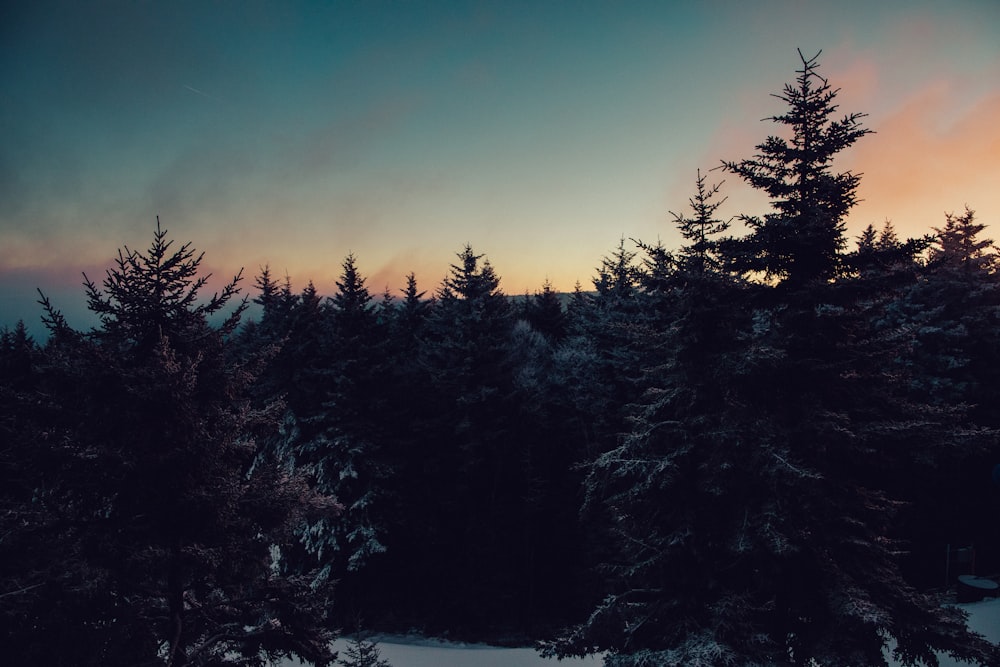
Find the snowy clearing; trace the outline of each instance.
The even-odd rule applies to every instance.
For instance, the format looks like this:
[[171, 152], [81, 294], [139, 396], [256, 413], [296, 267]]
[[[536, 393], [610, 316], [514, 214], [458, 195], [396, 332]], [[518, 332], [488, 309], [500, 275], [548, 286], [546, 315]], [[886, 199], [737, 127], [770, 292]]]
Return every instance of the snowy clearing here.
[[[600, 665], [604, 662], [598, 655], [582, 659], [548, 660], [541, 657], [531, 648], [506, 648], [475, 644], [456, 643], [433, 639], [394, 635], [377, 635], [371, 639], [377, 641], [381, 657], [395, 667], [557, 667], [580, 665]], [[970, 614], [968, 624], [971, 629], [982, 634], [992, 641], [1000, 644], [1000, 598], [960, 605]], [[960, 663], [946, 656], [940, 656], [940, 667], [966, 667], [969, 663]], [[334, 644], [341, 655], [348, 642], [342, 638]], [[290, 667], [303, 664], [296, 661], [285, 661], [281, 667]], [[891, 665], [898, 667], [898, 663], [890, 660]]]
[[[533, 667], [544, 665], [551, 667], [558, 665], [587, 665], [598, 666], [603, 664], [603, 659], [597, 656], [580, 659], [567, 659], [560, 661], [543, 659], [533, 648], [518, 648], [496, 647], [478, 644], [455, 643], [432, 640], [416, 640], [412, 638], [397, 636], [374, 637], [378, 642], [380, 657], [386, 660], [394, 667]], [[342, 653], [347, 641], [339, 640], [335, 645], [338, 651]]]
[[[995, 598], [977, 602], [957, 605], [969, 614], [969, 618], [967, 624], [970, 629], [983, 635], [993, 643], [1000, 643], [1000, 599]], [[965, 667], [969, 663], [959, 662], [949, 657], [939, 655], [940, 667]], [[894, 667], [899, 664], [890, 660]]]

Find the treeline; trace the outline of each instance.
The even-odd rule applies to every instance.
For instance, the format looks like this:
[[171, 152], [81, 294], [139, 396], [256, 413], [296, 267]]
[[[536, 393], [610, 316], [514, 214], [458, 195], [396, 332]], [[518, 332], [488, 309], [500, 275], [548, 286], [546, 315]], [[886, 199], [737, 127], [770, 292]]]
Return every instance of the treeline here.
[[356, 624], [477, 638], [541, 639], [554, 656], [607, 651], [610, 665], [877, 664], [890, 637], [903, 660], [931, 662], [935, 648], [984, 665], [997, 664], [996, 648], [966, 633], [960, 613], [927, 590], [943, 583], [945, 545], [976, 543], [980, 568], [1000, 565], [997, 530], [982, 518], [999, 514], [1000, 490], [989, 477], [1000, 456], [1000, 282], [997, 252], [969, 208], [920, 239], [900, 239], [889, 222], [849, 242], [844, 226], [860, 177], [831, 170], [835, 156], [866, 135], [859, 113], [836, 119], [835, 91], [804, 56], [797, 80], [778, 95], [789, 111], [773, 118], [790, 138], [768, 137], [753, 158], [721, 165], [771, 197], [772, 213], [740, 219], [747, 232], [735, 236], [718, 213], [722, 188], [698, 173], [689, 209], [673, 217], [685, 243], [679, 250], [625, 239], [601, 261], [591, 288], [560, 296], [547, 284], [530, 296], [508, 296], [486, 257], [465, 246], [442, 283], [425, 291], [411, 274], [399, 293], [371, 294], [354, 255], [348, 255], [329, 299], [310, 284], [299, 293], [264, 269], [254, 279], [258, 317], [240, 324], [246, 301], [232, 309], [237, 280], [207, 301], [198, 299], [200, 258], [187, 244], [175, 249], [159, 225], [148, 252], [122, 251], [102, 283], [85, 282], [89, 305], [102, 321], [92, 332], [76, 332], [43, 296], [49, 340], [40, 347], [19, 327], [0, 336], [2, 632], [4, 654], [26, 664], [250, 664], [285, 654], [326, 661], [331, 630]]
[[[263, 349], [276, 349], [258, 383], [262, 403], [281, 397], [285, 405], [280, 433], [268, 445], [309, 472], [319, 488], [345, 506], [341, 515], [305, 530], [303, 547], [318, 553], [337, 585], [338, 616], [346, 623], [356, 616], [392, 629], [473, 634], [501, 631], [537, 634], [564, 619], [568, 609], [582, 611], [585, 542], [577, 520], [581, 475], [576, 468], [615, 427], [593, 422], [591, 388], [575, 387], [570, 378], [588, 371], [593, 360], [579, 360], [567, 341], [583, 334], [572, 303], [568, 314], [550, 287], [523, 301], [506, 296], [490, 263], [467, 246], [438, 290], [427, 295], [410, 274], [400, 299], [388, 293], [377, 299], [369, 291], [352, 255], [346, 258], [332, 298], [321, 298], [312, 284], [298, 294], [264, 270], [256, 279], [260, 317], [233, 337], [234, 354], [253, 356]], [[607, 387], [607, 401], [625, 401]], [[590, 299], [580, 293], [580, 309]]]

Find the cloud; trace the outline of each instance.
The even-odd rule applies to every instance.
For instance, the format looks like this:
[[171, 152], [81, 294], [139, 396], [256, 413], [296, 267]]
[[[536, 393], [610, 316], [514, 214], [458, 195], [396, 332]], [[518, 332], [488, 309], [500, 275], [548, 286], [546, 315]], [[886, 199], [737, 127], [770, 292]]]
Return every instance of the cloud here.
[[311, 131], [293, 138], [286, 147], [289, 151], [285, 157], [293, 167], [295, 175], [313, 174], [355, 166], [370, 147], [388, 134], [420, 106], [420, 95], [401, 92], [383, 95], [349, 115], [334, 115], [330, 121]]
[[[869, 224], [879, 225], [888, 218], [902, 235], [920, 236], [943, 224], [945, 212], [961, 211], [967, 203], [987, 225], [1000, 225], [1000, 93], [990, 82], [999, 80], [996, 65], [977, 65], [986, 69], [958, 73], [930, 64], [928, 68], [942, 73], [929, 80], [908, 70], [904, 81], [895, 73], [910, 56], [923, 63], [929, 54], [914, 54], [912, 44], [904, 48], [888, 48], [885, 54], [856, 51], [845, 57], [846, 47], [831, 51], [831, 57], [822, 61], [822, 72], [834, 88], [840, 88], [838, 114], [869, 112], [862, 124], [875, 131], [844, 152], [833, 165], [836, 171], [852, 170], [863, 174], [858, 195], [862, 200], [852, 211], [847, 222], [852, 234]], [[741, 110], [715, 131], [700, 163], [703, 169], [717, 165], [719, 158], [736, 160], [753, 155], [753, 147], [779, 128], [768, 122], [756, 124], [752, 120], [780, 111], [772, 97], [767, 108], [761, 106], [762, 92], [747, 87], [734, 93], [734, 107]], [[723, 214], [738, 212], [759, 213], [769, 210], [768, 202], [735, 177], [715, 172], [708, 175], [711, 182], [727, 178], [722, 194], [730, 197]], [[941, 39], [942, 31], [918, 19], [900, 25], [890, 42]], [[669, 194], [680, 203], [693, 189], [693, 178], [672, 186]]]
[[863, 139], [852, 150], [849, 161], [850, 169], [864, 174], [859, 194], [865, 200], [854, 211], [851, 219], [862, 225], [890, 218], [901, 233], [920, 236], [943, 223], [945, 211], [960, 211], [966, 203], [988, 217], [979, 217], [988, 224], [1000, 222], [1000, 126], [1000, 93], [995, 91], [971, 98], [963, 87], [942, 80], [928, 84], [900, 104], [897, 109], [880, 117], [875, 127], [877, 133]]
[[413, 271], [417, 282], [418, 291], [426, 291], [426, 296], [431, 296], [439, 286], [441, 278], [445, 275], [448, 269], [447, 263], [433, 261], [417, 248], [409, 248], [395, 254], [386, 261], [366, 279], [367, 286], [375, 297], [379, 298], [386, 288], [396, 297], [400, 297], [406, 285], [406, 276]]
[[834, 59], [822, 74], [828, 77], [832, 87], [839, 90], [836, 102], [841, 113], [867, 112], [884, 83], [884, 79], [876, 62], [871, 57], [857, 56], [845, 62]]

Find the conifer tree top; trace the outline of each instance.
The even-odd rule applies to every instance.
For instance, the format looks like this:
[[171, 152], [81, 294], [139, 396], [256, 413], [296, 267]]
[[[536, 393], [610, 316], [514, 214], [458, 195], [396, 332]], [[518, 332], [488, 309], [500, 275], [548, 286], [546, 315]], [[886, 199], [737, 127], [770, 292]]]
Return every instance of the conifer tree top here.
[[[142, 345], [151, 344], [163, 336], [179, 341], [188, 341], [199, 336], [207, 325], [207, 318], [221, 311], [239, 291], [238, 284], [242, 276], [242, 270], [218, 292], [206, 300], [199, 300], [199, 294], [212, 274], [198, 275], [204, 253], [195, 254], [189, 241], [175, 250], [157, 216], [157, 224], [152, 243], [145, 253], [132, 250], [126, 246], [119, 250], [114, 266], [106, 271], [103, 289], [84, 274], [89, 309], [100, 317], [103, 336]], [[245, 298], [221, 326], [222, 333], [228, 333], [234, 329], [247, 305]]]
[[835, 156], [872, 131], [861, 126], [862, 113], [847, 114], [838, 120], [833, 117], [839, 108], [834, 102], [839, 91], [817, 72], [819, 53], [809, 59], [798, 50], [801, 65], [795, 84], [786, 84], [782, 92], [772, 95], [789, 106], [787, 112], [766, 118], [791, 130], [791, 139], [773, 135], [757, 146], [755, 157], [735, 162], [723, 160], [723, 167], [769, 195], [774, 211], [761, 217], [743, 216], [743, 220], [753, 232], [742, 244], [740, 262], [746, 271], [755, 272], [795, 285], [835, 278], [841, 269], [841, 253], [845, 245], [845, 216], [858, 201], [856, 193], [861, 175], [850, 172], [834, 173], [832, 165]]

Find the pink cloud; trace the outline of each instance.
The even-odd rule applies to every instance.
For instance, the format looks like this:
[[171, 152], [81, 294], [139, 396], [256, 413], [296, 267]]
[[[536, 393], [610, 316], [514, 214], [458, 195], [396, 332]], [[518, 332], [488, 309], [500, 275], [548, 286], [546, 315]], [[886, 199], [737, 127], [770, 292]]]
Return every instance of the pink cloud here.
[[944, 81], [937, 81], [928, 84], [901, 104], [897, 110], [880, 118], [876, 127], [877, 134], [864, 138], [852, 150], [847, 162], [850, 168], [864, 174], [859, 194], [864, 200], [850, 216], [856, 227], [890, 218], [901, 233], [918, 236], [943, 223], [945, 211], [959, 211], [967, 204], [980, 213], [980, 219], [987, 224], [1000, 224], [1000, 116], [1000, 92], [993, 92], [969, 99], [964, 97], [959, 87]]
[[884, 83], [877, 64], [872, 58], [865, 56], [857, 56], [848, 62], [841, 63], [834, 59], [827, 72], [822, 72], [829, 80], [832, 87], [839, 90], [836, 102], [839, 107], [839, 112], [844, 113], [864, 112], [871, 107], [873, 101], [877, 96], [881, 87]]
[[[837, 99], [840, 113], [871, 112], [862, 123], [875, 131], [846, 151], [833, 167], [839, 171], [850, 169], [863, 174], [859, 195], [863, 200], [853, 210], [847, 223], [853, 235], [869, 223], [880, 225], [889, 218], [901, 235], [923, 236], [943, 224], [945, 212], [961, 211], [967, 203], [986, 225], [1000, 226], [1000, 96], [1000, 89], [986, 85], [995, 66], [980, 77], [972, 73], [940, 75], [920, 83], [902, 82], [894, 75], [895, 67], [908, 58], [927, 59], [913, 52], [915, 42], [942, 39], [940, 31], [926, 21], [911, 21], [898, 27], [895, 42], [906, 41], [910, 46], [901, 50], [889, 49], [886, 54], [854, 53], [846, 58], [839, 55], [850, 49], [837, 49], [823, 65], [822, 72], [840, 92]], [[774, 98], [761, 114], [760, 91], [743, 90], [736, 93], [739, 115], [717, 129], [700, 162], [703, 169], [716, 165], [720, 158], [737, 160], [753, 155], [754, 146], [781, 129], [770, 123], [750, 123], [756, 113], [759, 119], [782, 110]], [[728, 178], [722, 194], [729, 195], [726, 214], [745, 212], [755, 214], [768, 210], [767, 201], [735, 177], [716, 172], [708, 178]], [[684, 191], [675, 183], [668, 194], [678, 200]], [[940, 69], [930, 64], [926, 72]]]
[[95, 268], [109, 264], [113, 255], [107, 254], [107, 261], [96, 251], [91, 242], [79, 241], [75, 243], [69, 243], [57, 234], [45, 234], [38, 238], [33, 238], [23, 233], [6, 235], [0, 249], [0, 273], [37, 272], [51, 279], [78, 280], [82, 271], [93, 272]]

